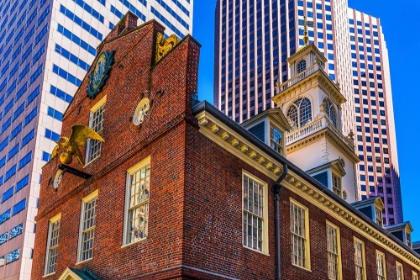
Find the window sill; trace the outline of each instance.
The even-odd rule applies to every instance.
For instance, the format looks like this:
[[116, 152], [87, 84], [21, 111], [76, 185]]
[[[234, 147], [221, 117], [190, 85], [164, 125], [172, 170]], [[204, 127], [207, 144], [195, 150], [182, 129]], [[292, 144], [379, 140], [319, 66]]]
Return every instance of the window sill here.
[[304, 270], [308, 272], [312, 272], [312, 270], [305, 267], [297, 266], [299, 265], [292, 264], [292, 266], [293, 266], [300, 269]]
[[92, 164], [94, 162], [99, 158], [100, 158], [100, 154], [99, 156], [93, 159], [84, 165], [83, 168], [85, 168]]
[[56, 272], [52, 272], [54, 273], [47, 274], [42, 276], [42, 278], [46, 278], [52, 276], [56, 274]]
[[247, 249], [254, 252], [264, 255], [269, 257], [270, 255], [270, 254], [265, 252], [256, 250], [245, 246], [243, 244], [243, 248]]
[[130, 243], [126, 244], [122, 246], [121, 245], [121, 249], [123, 249], [131, 246], [144, 241], [147, 240], [147, 236], [146, 238]]
[[84, 263], [94, 260], [92, 259], [94, 258], [89, 258], [91, 259], [84, 260], [76, 263], [75, 265], [85, 264]]

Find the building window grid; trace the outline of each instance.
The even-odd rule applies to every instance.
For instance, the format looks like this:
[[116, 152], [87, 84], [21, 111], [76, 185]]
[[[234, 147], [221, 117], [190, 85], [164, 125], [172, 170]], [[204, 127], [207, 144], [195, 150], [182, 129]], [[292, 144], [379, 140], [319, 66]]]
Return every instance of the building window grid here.
[[263, 196], [264, 186], [260, 183], [245, 175], [244, 174], [243, 189], [243, 242], [244, 246], [258, 251], [263, 251], [263, 244], [264, 240], [263, 236], [264, 216], [264, 203]]
[[46, 265], [46, 269], [45, 274], [47, 275], [55, 272], [56, 271], [56, 267], [58, 248], [59, 236], [60, 224], [60, 220], [58, 220], [53, 223], [50, 224], [50, 235], [48, 244], [48, 248]]
[[377, 272], [378, 280], [386, 280], [386, 275], [385, 260], [385, 256], [383, 253], [377, 252], [376, 254], [377, 268]]
[[311, 103], [309, 99], [307, 98], [300, 98], [294, 102], [289, 108], [287, 113], [287, 117], [293, 122], [294, 129], [295, 128], [301, 127], [308, 123], [312, 121], [311, 107]]
[[341, 182], [341, 178], [337, 176], [334, 174], [332, 174], [332, 191], [337, 195], [341, 197], [342, 195], [342, 189]]
[[339, 279], [339, 252], [338, 243], [339, 245], [338, 238], [338, 229], [329, 225], [327, 225], [327, 241], [328, 263], [328, 279], [337, 280]]
[[[96, 132], [100, 135], [102, 135], [104, 118], [105, 104], [103, 104], [100, 108], [93, 112], [91, 112], [90, 120], [90, 124], [89, 126]], [[87, 163], [88, 163], [99, 157], [101, 154], [101, 150], [102, 142], [97, 140], [89, 140], [87, 147], [88, 149]]]
[[403, 268], [402, 264], [401, 264], [397, 262], [396, 264], [397, 280], [404, 280]]
[[355, 255], [355, 264], [356, 280], [365, 280], [365, 275], [364, 256], [364, 244], [361, 242], [357, 240], [354, 241]]
[[149, 201], [150, 195], [150, 163], [136, 171], [132, 174], [129, 174], [129, 195], [128, 218], [127, 243], [132, 243], [147, 238], [148, 234]]
[[307, 242], [308, 242], [306, 234], [306, 212], [307, 210], [303, 208], [292, 202], [291, 203], [290, 208], [290, 212], [291, 228], [290, 228], [292, 236], [292, 264], [302, 267], [307, 267], [308, 260], [306, 259], [307, 251], [306, 253], [307, 247]]
[[84, 202], [83, 207], [82, 215], [83, 219], [82, 224], [82, 229], [80, 249], [80, 256], [79, 261], [85, 261], [93, 258], [94, 237], [96, 225], [96, 213], [97, 199], [96, 197], [91, 200], [87, 202]]
[[283, 154], [283, 135], [281, 131], [275, 127], [271, 125], [270, 126], [270, 144], [272, 149], [273, 149], [280, 154]]
[[383, 221], [382, 212], [379, 208], [375, 208], [375, 213], [376, 223], [380, 226], [384, 225], [383, 224]]

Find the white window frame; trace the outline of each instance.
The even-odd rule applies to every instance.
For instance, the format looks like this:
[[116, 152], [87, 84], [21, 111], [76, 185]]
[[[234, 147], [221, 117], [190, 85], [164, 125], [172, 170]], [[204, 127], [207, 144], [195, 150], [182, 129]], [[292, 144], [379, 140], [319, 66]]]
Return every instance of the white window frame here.
[[[88, 261], [93, 259], [94, 242], [94, 238], [96, 227], [97, 206], [98, 190], [96, 190], [84, 198], [82, 199], [82, 203], [80, 221], [78, 245], [77, 258], [77, 263], [80, 263]], [[88, 228], [84, 229], [84, 220], [85, 222], [84, 216], [87, 204], [92, 202], [92, 201], [96, 200], [94, 213], [94, 224]], [[83, 251], [82, 253], [83, 246], [84, 240], [83, 242], [84, 236], [84, 235], [92, 232], [93, 230], [93, 235], [92, 242], [93, 242], [91, 250], [92, 250], [92, 257], [88, 258], [83, 258]]]
[[[376, 264], [377, 274], [378, 280], [385, 280], [387, 279], [386, 268], [386, 263], [385, 254], [377, 250], [376, 251]], [[380, 263], [381, 261], [381, 265]]]
[[[101, 100], [96, 103], [90, 110], [89, 121], [89, 127], [96, 131], [98, 134], [102, 135], [104, 118], [103, 114], [105, 113], [105, 108], [106, 104], [107, 96], [104, 96]], [[100, 157], [101, 154], [102, 142], [101, 142], [97, 140], [93, 140], [89, 139], [86, 144], [86, 155], [85, 164], [87, 165], [95, 160]], [[99, 111], [100, 110], [102, 110], [102, 117], [101, 124], [102, 122], [101, 129], [97, 131], [96, 127], [93, 127], [93, 122], [94, 122], [93, 118], [95, 113]], [[92, 146], [96, 144], [99, 145], [98, 152], [96, 156], [92, 158]]]
[[[267, 183], [250, 173], [245, 170], [242, 170], [242, 189], [241, 187], [242, 193], [242, 241], [243, 247], [253, 251], [268, 255], [269, 253], [268, 225], [268, 187]], [[263, 203], [262, 216], [249, 211], [245, 209], [245, 202], [244, 204], [245, 198], [244, 190], [245, 184], [245, 177], [252, 180], [258, 184], [262, 187], [263, 194], [262, 203]], [[245, 213], [249, 214], [258, 218], [262, 220], [262, 245], [260, 249], [258, 248], [256, 249], [245, 244], [245, 238], [249, 235], [245, 235], [248, 230], [244, 223], [244, 219]]]
[[[342, 176], [335, 174], [337, 173], [331, 172], [331, 190], [337, 195], [342, 198], [343, 197], [342, 180]], [[340, 188], [335, 187], [334, 184], [334, 180], [336, 177], [339, 187]], [[336, 189], [339, 189], [339, 193], [336, 192]]]
[[413, 271], [412, 272], [412, 280], [418, 280], [418, 276], [417, 272]]
[[[327, 220], [326, 222], [327, 244], [327, 255], [328, 253], [327, 260], [331, 256], [335, 258], [334, 263], [335, 261], [335, 276], [331, 278], [328, 272], [328, 279], [335, 280], [341, 280], [342, 278], [342, 272], [341, 251], [341, 247], [340, 228]], [[336, 240], [331, 239], [329, 239], [333, 237], [329, 234], [331, 232], [330, 231], [335, 231], [335, 236]], [[329, 245], [329, 240], [333, 242], [332, 247], [330, 243]], [[334, 244], [335, 246], [337, 248], [334, 248]], [[334, 243], [335, 240], [335, 245]]]
[[[359, 239], [355, 237], [354, 238], [355, 257], [354, 263], [355, 261], [355, 268], [356, 276], [356, 280], [366, 280], [366, 266], [365, 247], [365, 243]], [[361, 246], [361, 253], [360, 251], [361, 257], [361, 263], [358, 263], [357, 260], [357, 250], [356, 243], [359, 243]], [[357, 272], [359, 267], [359, 270], [361, 267], [362, 271], [362, 277], [360, 278], [358, 278]]]
[[[403, 265], [397, 261], [396, 264], [396, 272], [397, 280], [404, 280], [404, 276]], [[400, 271], [399, 269], [400, 267]]]
[[[310, 251], [310, 239], [309, 232], [310, 234], [309, 223], [309, 209], [302, 204], [291, 198], [290, 199], [290, 222], [291, 244], [292, 249], [291, 252], [292, 265], [309, 270], [311, 270]], [[302, 210], [304, 214], [304, 233], [299, 235], [293, 229], [293, 225], [294, 217], [292, 217], [292, 205]], [[293, 236], [297, 236], [299, 238], [303, 238], [304, 242], [304, 261], [302, 265], [294, 262], [293, 254], [294, 240]]]
[[[149, 206], [150, 204], [150, 189], [151, 167], [151, 156], [149, 156], [144, 159], [138, 163], [127, 170], [126, 189], [125, 203], [124, 218], [124, 226], [123, 243], [123, 247], [128, 246], [147, 239], [148, 235], [149, 212], [150, 210]], [[149, 170], [149, 198], [135, 205], [132, 209], [147, 205], [147, 211], [146, 224], [147, 222], [146, 229], [146, 236], [142, 238], [137, 239], [133, 241], [128, 242], [129, 219], [131, 191], [131, 176], [149, 165], [150, 172]]]
[[[47, 247], [46, 251], [44, 271], [44, 275], [51, 275], [55, 274], [56, 270], [57, 259], [59, 242], [59, 237], [61, 222], [61, 213], [60, 213], [53, 217], [54, 218], [49, 219], [47, 243]], [[54, 254], [55, 253], [54, 257], [53, 259], [51, 254]], [[54, 263], [49, 263], [54, 260]], [[54, 228], [54, 227], [58, 225], [58, 227]], [[52, 235], [56, 233], [54, 237]], [[56, 243], [52, 240], [53, 238]], [[51, 266], [53, 266], [52, 270]], [[54, 245], [51, 244], [54, 243]]]
[[[273, 122], [269, 122], [269, 139], [270, 147], [278, 153], [282, 155], [284, 155], [284, 141], [285, 133], [276, 126], [271, 123]], [[274, 129], [280, 132], [281, 134], [281, 139], [280, 143], [276, 142], [272, 136], [272, 133], [274, 136]], [[273, 130], [273, 134], [272, 132]]]
[[382, 210], [375, 206], [375, 221], [378, 225], [382, 227], [383, 225], [383, 219]]

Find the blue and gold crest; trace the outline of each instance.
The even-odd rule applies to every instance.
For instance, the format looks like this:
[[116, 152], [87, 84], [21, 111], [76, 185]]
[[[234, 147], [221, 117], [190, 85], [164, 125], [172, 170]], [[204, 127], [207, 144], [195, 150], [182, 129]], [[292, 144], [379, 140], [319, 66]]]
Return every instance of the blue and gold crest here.
[[89, 82], [87, 91], [87, 95], [90, 99], [94, 99], [101, 90], [106, 81], [109, 76], [110, 67], [114, 61], [114, 55], [115, 51], [108, 52], [104, 51], [99, 56], [96, 62], [95, 67], [89, 76]]

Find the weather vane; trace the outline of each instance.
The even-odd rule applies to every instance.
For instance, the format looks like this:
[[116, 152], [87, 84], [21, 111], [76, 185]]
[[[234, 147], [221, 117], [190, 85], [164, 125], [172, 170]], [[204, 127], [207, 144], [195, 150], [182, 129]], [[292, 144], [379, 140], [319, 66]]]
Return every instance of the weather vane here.
[[311, 27], [313, 27], [314, 24], [313, 21], [308, 21], [307, 22], [306, 17], [305, 15], [303, 23], [304, 25], [304, 36], [303, 40], [304, 42], [304, 46], [307, 46], [309, 41], [308, 33], [308, 29], [306, 28]]

